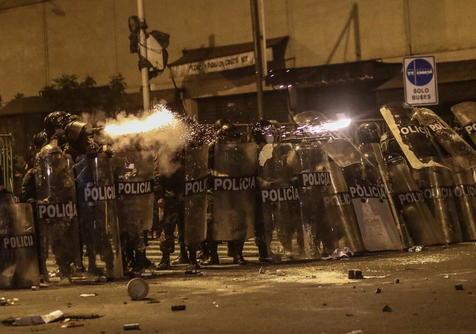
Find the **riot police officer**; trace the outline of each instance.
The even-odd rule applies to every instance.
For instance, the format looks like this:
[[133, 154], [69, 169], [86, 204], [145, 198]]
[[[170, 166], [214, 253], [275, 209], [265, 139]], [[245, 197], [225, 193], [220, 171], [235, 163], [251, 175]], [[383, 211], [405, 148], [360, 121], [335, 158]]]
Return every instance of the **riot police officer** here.
[[[164, 216], [161, 224], [161, 231], [164, 235], [160, 245], [162, 256], [159, 266], [160, 269], [168, 269], [171, 265], [170, 255], [175, 252], [175, 228], [178, 227], [180, 251], [180, 255], [176, 263], [185, 264], [189, 263], [189, 261], [183, 237], [184, 221], [183, 215], [184, 211], [183, 202], [184, 177], [183, 160], [183, 152], [178, 152], [173, 159], [178, 167], [175, 171], [170, 174], [164, 173], [164, 171], [158, 171], [159, 175], [159, 181], [161, 192], [160, 197], [164, 203]], [[158, 162], [154, 163], [157, 167]]]
[[243, 247], [246, 239], [253, 236], [256, 214], [256, 188], [257, 148], [255, 143], [244, 141], [242, 132], [233, 124], [227, 123], [222, 125], [214, 149], [212, 172], [213, 194], [213, 219], [211, 227], [211, 236], [214, 241], [228, 241], [229, 253], [233, 258], [233, 262], [241, 265], [246, 264], [243, 254]]

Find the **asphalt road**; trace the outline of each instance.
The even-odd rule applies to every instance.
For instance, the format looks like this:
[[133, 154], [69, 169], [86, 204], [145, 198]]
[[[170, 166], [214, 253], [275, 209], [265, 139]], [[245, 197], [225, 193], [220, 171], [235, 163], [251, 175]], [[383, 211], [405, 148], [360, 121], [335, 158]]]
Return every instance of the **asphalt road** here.
[[[394, 252], [337, 261], [323, 261], [262, 267], [256, 263], [241, 267], [231, 266], [202, 270], [203, 276], [186, 276], [182, 269], [160, 273], [157, 278], [148, 279], [150, 286], [149, 301], [130, 301], [125, 290], [127, 281], [87, 286], [53, 286], [37, 291], [26, 290], [0, 291], [0, 296], [19, 299], [16, 305], [0, 307], [0, 318], [17, 317], [60, 310], [74, 317], [95, 314], [102, 315], [98, 319], [73, 321], [82, 327], [61, 328], [62, 322], [23, 327], [8, 327], [0, 324], [0, 333], [124, 333], [123, 323], [140, 323], [140, 329], [129, 333], [354, 333], [476, 333], [476, 244], [470, 243], [448, 247], [426, 248], [420, 253]], [[347, 275], [348, 269], [360, 269], [366, 277], [362, 280], [348, 280]], [[184, 311], [171, 311], [171, 305], [187, 305]], [[80, 293], [97, 293], [96, 297], [80, 297]], [[463, 290], [455, 290], [455, 284], [463, 284]], [[386, 304], [392, 312], [382, 312]]]

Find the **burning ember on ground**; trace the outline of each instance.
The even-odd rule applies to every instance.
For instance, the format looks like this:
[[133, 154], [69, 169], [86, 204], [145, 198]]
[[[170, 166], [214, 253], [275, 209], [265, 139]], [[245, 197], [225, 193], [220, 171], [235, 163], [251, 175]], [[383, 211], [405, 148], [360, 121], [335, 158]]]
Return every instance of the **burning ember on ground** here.
[[163, 105], [155, 105], [151, 113], [145, 113], [138, 116], [128, 115], [130, 116], [123, 115], [119, 115], [116, 120], [112, 120], [105, 125], [104, 130], [105, 134], [112, 138], [116, 137], [132, 135], [156, 131], [168, 127], [174, 127], [181, 121], [172, 112]]

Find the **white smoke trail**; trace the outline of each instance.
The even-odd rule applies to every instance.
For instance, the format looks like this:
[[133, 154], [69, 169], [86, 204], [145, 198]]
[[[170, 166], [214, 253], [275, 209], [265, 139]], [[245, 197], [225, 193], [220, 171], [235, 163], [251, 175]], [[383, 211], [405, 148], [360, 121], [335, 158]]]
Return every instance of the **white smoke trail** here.
[[180, 163], [176, 158], [177, 153], [184, 148], [188, 140], [190, 131], [188, 127], [183, 120], [171, 111], [164, 105], [155, 105], [150, 112], [147, 112], [140, 115], [127, 115], [124, 113], [119, 114], [115, 119], [110, 119], [106, 120], [104, 128], [104, 134], [110, 138], [112, 143], [112, 149], [115, 151], [124, 151], [139, 146], [141, 151], [154, 155], [156, 162], [156, 167], [161, 175], [167, 176], [173, 173], [180, 167]]

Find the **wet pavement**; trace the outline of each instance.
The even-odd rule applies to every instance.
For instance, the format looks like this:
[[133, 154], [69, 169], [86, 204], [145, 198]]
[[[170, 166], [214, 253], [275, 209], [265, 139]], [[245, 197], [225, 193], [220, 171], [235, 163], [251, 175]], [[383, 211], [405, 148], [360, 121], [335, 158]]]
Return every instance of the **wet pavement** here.
[[[62, 328], [63, 322], [56, 322], [43, 325], [20, 327], [0, 326], [0, 333], [124, 333], [123, 324], [139, 323], [139, 330], [133, 328], [130, 333], [381, 333], [476, 333], [476, 243], [467, 243], [448, 247], [425, 248], [418, 253], [400, 252], [383, 253], [353, 258], [349, 260], [323, 261], [263, 266], [252, 263], [244, 267], [229, 265], [202, 270], [203, 275], [184, 275], [184, 268], [160, 273], [158, 277], [148, 279], [150, 290], [147, 300], [133, 301], [127, 296], [126, 281], [86, 286], [51, 286], [34, 291], [28, 290], [0, 291], [0, 297], [20, 299], [12, 306], [0, 306], [0, 319], [37, 314], [46, 314], [56, 310], [62, 310], [77, 327]], [[348, 278], [348, 270], [361, 270], [365, 279], [354, 280]], [[185, 305], [185, 310], [172, 311], [172, 306]], [[82, 320], [93, 315], [100, 315], [98, 319]], [[88, 297], [80, 297], [81, 294], [93, 294]]]

